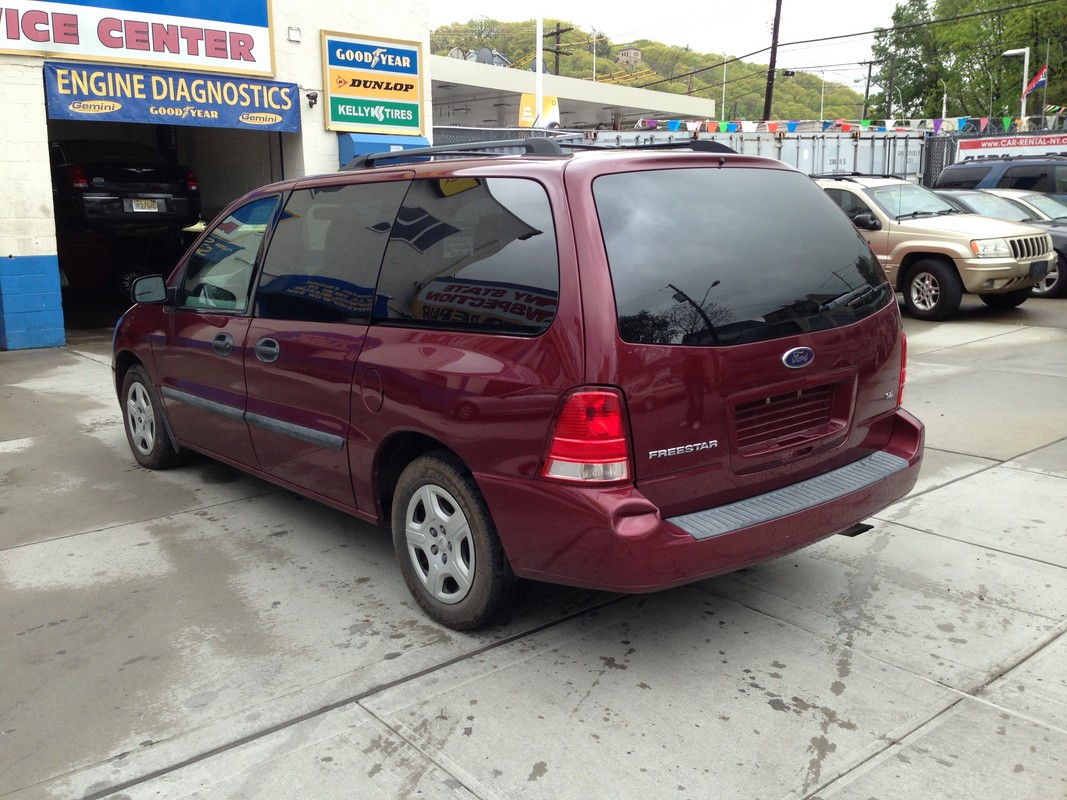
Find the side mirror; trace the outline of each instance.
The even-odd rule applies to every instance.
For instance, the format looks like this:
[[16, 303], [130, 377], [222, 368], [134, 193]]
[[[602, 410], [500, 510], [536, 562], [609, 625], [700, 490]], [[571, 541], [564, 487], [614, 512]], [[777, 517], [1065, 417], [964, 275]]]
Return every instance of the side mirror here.
[[856, 227], [863, 230], [876, 231], [881, 230], [882, 226], [881, 222], [872, 214], [868, 212], [859, 214], [853, 218], [853, 222]]
[[164, 278], [160, 275], [148, 275], [137, 278], [133, 283], [131, 289], [131, 297], [135, 303], [152, 304], [162, 303], [167, 300], [167, 290]]

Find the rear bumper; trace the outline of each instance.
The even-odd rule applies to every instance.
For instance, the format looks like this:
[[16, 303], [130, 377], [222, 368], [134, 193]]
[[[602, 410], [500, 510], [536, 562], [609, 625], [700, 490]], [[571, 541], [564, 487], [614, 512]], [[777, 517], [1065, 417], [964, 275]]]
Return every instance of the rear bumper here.
[[477, 475], [514, 571], [522, 577], [610, 591], [631, 592], [655, 591], [725, 573], [788, 553], [852, 527], [904, 496], [916, 483], [922, 459], [924, 429], [914, 417], [901, 410], [894, 415], [893, 431], [886, 447], [859, 461], [805, 481], [736, 503], [663, 520], [659, 510], [633, 487], [600, 491], [547, 483]]

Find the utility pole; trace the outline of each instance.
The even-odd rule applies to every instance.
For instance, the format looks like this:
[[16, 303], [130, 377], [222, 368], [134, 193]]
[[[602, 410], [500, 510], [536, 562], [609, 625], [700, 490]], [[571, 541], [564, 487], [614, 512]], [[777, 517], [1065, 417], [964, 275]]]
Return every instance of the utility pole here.
[[763, 119], [768, 121], [771, 117], [771, 112], [776, 66], [776, 60], [781, 12], [782, 0], [776, 0], [776, 5], [772, 33], [772, 40], [763, 114]]
[[544, 34], [543, 38], [555, 38], [555, 47], [543, 47], [544, 50], [555, 54], [554, 63], [554, 74], [558, 76], [560, 67], [560, 55], [569, 55], [573, 52], [569, 50], [564, 50], [560, 48], [562, 34], [573, 31], [573, 27], [562, 28], [557, 20], [555, 31]]

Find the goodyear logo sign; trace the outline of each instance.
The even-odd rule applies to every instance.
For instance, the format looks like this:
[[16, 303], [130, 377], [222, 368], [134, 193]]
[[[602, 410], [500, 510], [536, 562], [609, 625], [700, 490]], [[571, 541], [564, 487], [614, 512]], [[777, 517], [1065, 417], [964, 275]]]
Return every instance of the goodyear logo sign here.
[[49, 119], [79, 119], [296, 132], [300, 131], [300, 115], [298, 87], [292, 84], [206, 74], [95, 65], [49, 62], [44, 65]]
[[420, 43], [391, 40], [368, 39], [327, 32], [322, 33], [323, 49], [326, 129], [339, 131], [415, 135], [422, 135], [423, 66]]

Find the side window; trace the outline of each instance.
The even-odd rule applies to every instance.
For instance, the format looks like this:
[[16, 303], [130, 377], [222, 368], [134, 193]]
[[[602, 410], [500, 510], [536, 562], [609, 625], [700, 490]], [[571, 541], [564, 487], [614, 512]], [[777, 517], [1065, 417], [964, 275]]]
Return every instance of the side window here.
[[845, 212], [850, 219], [854, 220], [860, 214], [867, 213], [871, 213], [871, 208], [860, 198], [851, 192], [839, 189], [828, 188], [825, 191]]
[[408, 186], [406, 180], [384, 183], [318, 187], [293, 192], [277, 224], [266, 254], [256, 298], [256, 317], [307, 321], [365, 323], [370, 321], [375, 282], [397, 210]]
[[243, 312], [247, 307], [249, 291], [254, 275], [256, 262], [264, 236], [277, 207], [280, 198], [275, 196], [257, 200], [237, 208], [203, 238], [187, 264], [179, 295], [179, 305], [186, 308]]
[[939, 188], [975, 188], [983, 178], [987, 176], [991, 170], [990, 166], [980, 165], [953, 167], [942, 172], [937, 178], [935, 184]]
[[558, 302], [559, 276], [557, 246], [551, 210], [544, 188], [533, 180], [506, 178], [456, 178], [413, 181], [391, 231], [378, 286], [374, 312], [375, 321], [389, 324], [513, 333], [536, 334], [548, 328], [554, 318]]
[[1009, 167], [997, 185], [1002, 188], [1019, 189], [1046, 192], [1052, 191], [1050, 176], [1051, 167], [1046, 166], [1025, 165]]
[[1057, 165], [1052, 168], [1054, 177], [1054, 186], [1050, 191], [1061, 194], [1067, 193], [1067, 165]]

